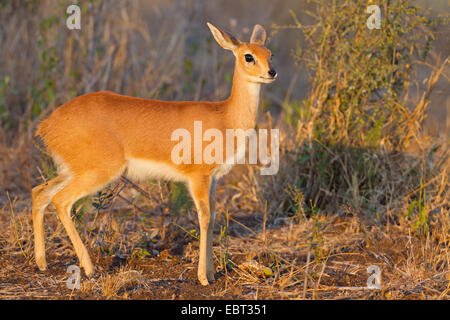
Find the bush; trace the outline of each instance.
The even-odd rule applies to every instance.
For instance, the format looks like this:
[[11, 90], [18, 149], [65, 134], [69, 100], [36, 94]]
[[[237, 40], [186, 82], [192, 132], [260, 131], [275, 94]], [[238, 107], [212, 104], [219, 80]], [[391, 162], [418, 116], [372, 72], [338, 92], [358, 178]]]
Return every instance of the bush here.
[[427, 97], [437, 78], [430, 79], [430, 89], [422, 93], [424, 101], [410, 110], [407, 106], [407, 100], [413, 73], [413, 63], [426, 60], [433, 34], [429, 26], [431, 22], [425, 17], [421, 16], [419, 8], [410, 6], [409, 1], [392, 1], [384, 11], [380, 29], [368, 29], [366, 23], [369, 16], [365, 11], [368, 1], [348, 1], [329, 4], [324, 0], [315, 0], [317, 25], [303, 26], [291, 11], [296, 27], [300, 29], [307, 40], [307, 49], [303, 51], [300, 46], [294, 56], [297, 61], [302, 62], [313, 75], [312, 89], [310, 97], [295, 107], [291, 122], [299, 121], [312, 124], [311, 138], [324, 142], [328, 145], [340, 144], [355, 147], [374, 147], [382, 145], [391, 149], [403, 150], [417, 132], [425, 114], [428, 103]]
[[[420, 159], [404, 153], [409, 144], [420, 134], [420, 126], [426, 115], [430, 93], [448, 60], [433, 71], [415, 106], [408, 105], [408, 96], [417, 62], [425, 62], [433, 35], [430, 25], [432, 21], [421, 15], [419, 8], [411, 6], [409, 1], [390, 1], [383, 8], [381, 28], [369, 30], [365, 24], [370, 15], [366, 13], [367, 1], [360, 0], [331, 2], [323, 0], [315, 0], [312, 15], [317, 23], [307, 26], [303, 25], [291, 10], [294, 26], [274, 26], [276, 30], [288, 27], [298, 29], [306, 40], [305, 51], [299, 44], [293, 55], [299, 66], [307, 69], [313, 79], [310, 96], [300, 103], [295, 102], [284, 105], [286, 121], [297, 130], [296, 146], [287, 157], [301, 165], [300, 172], [292, 183], [304, 193], [306, 207], [318, 206], [323, 209], [334, 210], [347, 205], [370, 212], [374, 216], [393, 207], [400, 208], [403, 202], [424, 200], [411, 198], [422, 196], [416, 190], [422, 190], [422, 183], [443, 172], [448, 158], [446, 153], [433, 165], [432, 157], [439, 147], [431, 148], [421, 154]], [[292, 204], [296, 198], [290, 192]]]

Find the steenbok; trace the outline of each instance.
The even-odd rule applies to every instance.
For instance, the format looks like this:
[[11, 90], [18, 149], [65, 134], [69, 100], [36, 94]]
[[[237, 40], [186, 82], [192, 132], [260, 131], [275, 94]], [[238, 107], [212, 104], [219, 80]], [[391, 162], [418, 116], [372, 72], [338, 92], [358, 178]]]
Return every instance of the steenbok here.
[[[69, 236], [86, 275], [91, 276], [95, 270], [86, 248], [83, 244], [71, 219], [71, 207], [80, 198], [98, 191], [122, 175], [135, 179], [159, 178], [185, 182], [197, 208], [200, 227], [200, 246], [198, 272], [198, 278], [203, 286], [214, 280], [215, 271], [212, 258], [212, 234], [215, 218], [215, 190], [218, 179], [230, 171], [232, 165], [228, 161], [222, 164], [212, 163], [174, 163], [170, 157], [175, 143], [171, 138], [174, 131], [181, 128], [193, 133], [195, 122], [201, 121], [203, 129], [217, 129], [224, 133], [228, 129], [240, 129], [245, 130], [254, 128], [259, 102], [261, 84], [274, 82], [277, 74], [270, 63], [271, 53], [264, 45], [267, 35], [263, 26], [255, 25], [249, 43], [241, 42], [230, 34], [208, 23], [210, 29], [216, 41], [222, 48], [232, 51], [236, 60], [231, 94], [227, 100], [214, 102], [200, 101], [171, 102], [130, 97], [110, 92], [96, 92], [77, 97], [56, 109], [49, 117], [41, 123], [36, 133], [43, 139], [58, 168], [58, 177], [32, 189], [33, 207], [33, 220], [36, 262], [41, 271], [46, 269], [44, 237], [44, 211], [52, 201]], [[237, 145], [236, 154], [242, 155], [242, 147]]]

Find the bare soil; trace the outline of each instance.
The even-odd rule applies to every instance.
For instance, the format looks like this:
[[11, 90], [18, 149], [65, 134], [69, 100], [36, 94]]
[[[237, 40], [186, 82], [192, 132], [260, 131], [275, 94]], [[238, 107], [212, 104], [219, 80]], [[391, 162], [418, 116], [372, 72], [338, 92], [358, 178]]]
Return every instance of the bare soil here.
[[[448, 262], [448, 249], [438, 236], [429, 235], [427, 239], [414, 236], [398, 221], [384, 226], [371, 225], [356, 213], [346, 212], [298, 221], [288, 217], [270, 219], [260, 212], [253, 212], [245, 209], [226, 213], [225, 204], [230, 203], [226, 188], [218, 187], [218, 210], [214, 248], [217, 281], [204, 288], [197, 280], [198, 245], [194, 210], [190, 209], [185, 213], [161, 215], [140, 212], [134, 207], [100, 213], [94, 223], [95, 211], [85, 213], [78, 226], [83, 242], [87, 245], [96, 268], [96, 274], [91, 278], [81, 275], [81, 288], [70, 290], [66, 280], [72, 275], [66, 272], [69, 265], [77, 265], [78, 261], [69, 240], [52, 207], [46, 217], [46, 246], [48, 270], [40, 271], [34, 262], [32, 236], [30, 204], [28, 199], [6, 202], [0, 214], [0, 299], [449, 299], [449, 271], [436, 271]], [[381, 289], [367, 289], [367, 268], [372, 265], [379, 267], [381, 272]], [[133, 193], [129, 187], [121, 194], [130, 198]], [[113, 207], [125, 206], [124, 202], [117, 201]], [[436, 214], [436, 228], [442, 222]], [[266, 218], [266, 229], [262, 226]]]

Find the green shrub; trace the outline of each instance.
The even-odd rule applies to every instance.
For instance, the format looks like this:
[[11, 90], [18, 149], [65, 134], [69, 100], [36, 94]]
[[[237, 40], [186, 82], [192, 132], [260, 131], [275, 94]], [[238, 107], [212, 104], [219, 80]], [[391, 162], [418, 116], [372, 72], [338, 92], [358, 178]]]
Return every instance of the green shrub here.
[[306, 50], [299, 47], [293, 54], [296, 60], [303, 63], [312, 75], [312, 88], [310, 97], [300, 104], [292, 103], [287, 109], [292, 108], [289, 121], [298, 120], [304, 123], [312, 122], [311, 137], [329, 145], [339, 144], [354, 147], [375, 147], [381, 145], [395, 149], [404, 149], [418, 128], [417, 124], [423, 120], [427, 104], [419, 104], [410, 111], [406, 105], [413, 69], [412, 65], [416, 60], [424, 61], [427, 57], [433, 34], [428, 26], [431, 22], [427, 18], [420, 15], [420, 9], [410, 5], [410, 1], [390, 1], [388, 7], [382, 5], [383, 13], [380, 29], [368, 29], [366, 23], [370, 15], [366, 13], [367, 1], [360, 0], [331, 2], [323, 0], [315, 0], [316, 9], [314, 13], [317, 23], [311, 26], [303, 26], [292, 11], [291, 13], [297, 28], [301, 30], [307, 41]]
[[[414, 137], [418, 137], [429, 103], [430, 93], [438, 79], [448, 59], [439, 67], [434, 69], [426, 83], [426, 87], [419, 95], [417, 104], [412, 107], [407, 103], [416, 65], [426, 60], [433, 36], [430, 26], [434, 21], [421, 15], [421, 10], [411, 5], [409, 1], [390, 1], [381, 6], [382, 18], [380, 29], [368, 29], [366, 22], [370, 15], [366, 13], [367, 1], [360, 0], [346, 1], [313, 0], [314, 9], [310, 13], [316, 23], [304, 26], [292, 11], [293, 26], [274, 26], [275, 30], [287, 28], [300, 30], [298, 45], [292, 53], [302, 72], [306, 69], [312, 77], [311, 92], [306, 100], [286, 102], [283, 107], [286, 122], [297, 129], [297, 144], [292, 153], [301, 170], [294, 184], [304, 196], [305, 203], [335, 212], [343, 205], [367, 210], [374, 216], [380, 216], [380, 208], [386, 209], [412, 196], [421, 206], [419, 211], [422, 218], [426, 216], [421, 192], [422, 182], [443, 171], [429, 172], [411, 156], [404, 153]], [[290, 192], [291, 202], [295, 203], [297, 197]], [[304, 48], [300, 45], [302, 38], [307, 39]]]

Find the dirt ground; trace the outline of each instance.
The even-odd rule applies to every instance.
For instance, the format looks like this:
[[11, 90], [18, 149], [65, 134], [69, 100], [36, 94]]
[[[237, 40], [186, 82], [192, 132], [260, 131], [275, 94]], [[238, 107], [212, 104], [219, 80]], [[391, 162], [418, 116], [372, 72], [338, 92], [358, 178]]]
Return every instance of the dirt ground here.
[[[73, 248], [51, 205], [46, 216], [46, 246], [48, 271], [40, 271], [35, 264], [33, 251], [30, 203], [28, 199], [8, 199], [0, 213], [0, 299], [449, 299], [449, 271], [438, 269], [448, 263], [448, 247], [440, 237], [431, 235], [423, 238], [412, 236], [401, 222], [392, 221], [383, 226], [372, 225], [356, 213], [342, 211], [334, 215], [324, 215], [299, 221], [288, 217], [270, 218], [244, 207], [239, 209], [239, 197], [221, 184], [218, 189], [217, 218], [214, 247], [216, 281], [207, 287], [201, 286], [197, 279], [198, 248], [196, 214], [191, 207], [183, 214], [172, 213], [167, 209], [152, 207], [153, 211], [144, 209], [134, 188], [127, 188], [120, 194], [125, 198], [131, 198], [133, 205], [119, 199], [109, 208], [98, 214], [91, 208], [78, 223], [78, 229], [96, 267], [96, 274], [88, 279], [81, 270], [80, 289], [67, 287], [74, 275], [66, 272], [69, 266], [79, 264]], [[367, 289], [368, 279], [375, 272], [368, 273], [368, 266], [379, 269], [380, 289]], [[445, 234], [447, 227], [436, 214], [435, 225]], [[235, 202], [233, 212], [226, 210], [226, 205]], [[370, 283], [377, 285], [373, 277]]]

